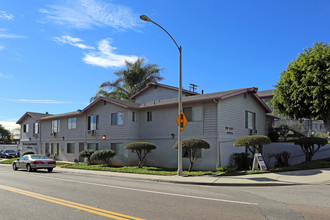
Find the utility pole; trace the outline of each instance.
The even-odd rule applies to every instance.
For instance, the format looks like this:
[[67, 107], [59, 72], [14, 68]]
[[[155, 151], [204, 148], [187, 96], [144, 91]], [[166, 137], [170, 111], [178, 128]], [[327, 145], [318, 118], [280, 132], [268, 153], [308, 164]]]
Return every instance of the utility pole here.
[[192, 89], [192, 92], [195, 92], [195, 89], [197, 89], [198, 85], [190, 83], [189, 86], [190, 84], [189, 88]]

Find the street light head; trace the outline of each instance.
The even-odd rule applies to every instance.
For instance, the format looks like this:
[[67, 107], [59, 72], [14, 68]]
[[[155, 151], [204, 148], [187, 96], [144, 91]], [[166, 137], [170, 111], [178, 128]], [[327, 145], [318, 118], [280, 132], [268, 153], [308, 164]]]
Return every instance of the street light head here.
[[140, 19], [146, 21], [151, 22], [151, 20], [148, 16], [144, 15], [140, 15]]

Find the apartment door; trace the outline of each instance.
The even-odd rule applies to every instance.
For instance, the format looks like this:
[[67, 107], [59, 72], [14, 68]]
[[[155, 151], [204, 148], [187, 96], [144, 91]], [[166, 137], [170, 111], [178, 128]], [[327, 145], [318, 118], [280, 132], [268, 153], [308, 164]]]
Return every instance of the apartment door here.
[[[84, 150], [84, 142], [80, 142], [79, 145], [79, 153], [80, 155], [80, 152]], [[81, 157], [79, 156], [79, 162], [84, 162], [84, 157]]]

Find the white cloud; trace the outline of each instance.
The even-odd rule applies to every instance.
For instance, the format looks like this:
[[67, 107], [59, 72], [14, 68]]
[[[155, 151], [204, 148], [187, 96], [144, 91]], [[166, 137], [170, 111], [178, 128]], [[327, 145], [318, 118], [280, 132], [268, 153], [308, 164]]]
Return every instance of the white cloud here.
[[106, 26], [114, 28], [117, 30], [133, 29], [139, 26], [140, 22], [137, 14], [134, 14], [130, 8], [123, 6], [99, 0], [81, 0], [71, 1], [67, 0], [65, 5], [51, 5], [46, 8], [38, 10], [45, 15], [47, 19], [55, 23], [59, 24], [64, 25], [70, 28], [86, 29], [90, 29], [94, 27], [102, 27]]
[[1, 45], [0, 46], [0, 51], [4, 50], [5, 47]]
[[10, 20], [14, 19], [14, 15], [7, 13], [4, 11], [0, 11], [0, 19]]
[[96, 52], [85, 53], [85, 57], [83, 59], [84, 62], [88, 64], [99, 66], [106, 68], [113, 67], [118, 67], [125, 66], [125, 60], [132, 62], [134, 62], [139, 58], [136, 56], [118, 55], [113, 52], [116, 48], [111, 46], [108, 40], [104, 39], [99, 42], [98, 47], [98, 51]]
[[0, 38], [24, 38], [26, 37], [21, 35], [11, 34], [7, 33], [7, 29], [4, 28], [0, 28]]
[[20, 102], [25, 103], [40, 104], [61, 104], [70, 103], [68, 102], [63, 101], [49, 100], [38, 100], [22, 99], [18, 99], [16, 100], [11, 100], [9, 101]]
[[59, 43], [65, 44], [69, 44], [73, 46], [77, 47], [81, 49], [95, 49], [94, 47], [90, 46], [80, 43], [78, 43], [84, 41], [79, 38], [74, 38], [70, 36], [66, 36], [68, 35], [60, 37], [55, 37], [54, 40]]
[[0, 124], [5, 128], [8, 130], [13, 131], [15, 129], [20, 128], [20, 127], [17, 123], [16, 125], [16, 121], [19, 119], [15, 120], [15, 122], [13, 121], [0, 121]]

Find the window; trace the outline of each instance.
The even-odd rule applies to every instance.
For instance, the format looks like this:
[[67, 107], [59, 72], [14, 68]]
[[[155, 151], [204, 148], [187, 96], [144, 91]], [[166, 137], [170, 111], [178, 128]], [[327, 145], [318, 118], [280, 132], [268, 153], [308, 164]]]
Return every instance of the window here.
[[24, 133], [28, 133], [29, 131], [29, 124], [24, 124], [23, 127], [23, 131]]
[[98, 143], [88, 143], [87, 148], [87, 149], [96, 150], [97, 152], [98, 148]]
[[124, 148], [123, 143], [111, 143], [111, 150], [115, 151], [117, 157], [118, 156], [122, 156], [123, 154], [123, 152]]
[[76, 127], [76, 118], [69, 118], [68, 121], [68, 129], [75, 129]]
[[245, 128], [250, 129], [251, 129], [255, 130], [256, 128], [256, 114], [252, 112], [246, 111], [245, 114]]
[[60, 132], [60, 120], [53, 120], [52, 123], [52, 131], [53, 133]]
[[152, 121], [152, 113], [153, 112], [149, 111], [147, 113], [147, 121]]
[[[190, 149], [190, 153], [191, 153], [193, 157], [201, 158], [202, 156], [202, 149], [194, 148], [196, 149]], [[182, 154], [184, 158], [189, 158], [189, 150], [188, 150], [184, 148], [182, 149], [183, 153]]]
[[187, 107], [183, 108], [183, 111], [186, 117], [188, 122], [195, 121], [202, 121], [202, 106], [194, 106], [192, 107]]
[[136, 122], [136, 112], [132, 112], [132, 121], [135, 122]]
[[67, 153], [75, 153], [75, 143], [67, 143]]
[[88, 116], [88, 130], [96, 130], [98, 129], [98, 125], [99, 117], [98, 115], [91, 115], [93, 116]]
[[34, 123], [33, 126], [33, 134], [39, 134], [39, 123]]
[[124, 121], [123, 123], [123, 118], [124, 114], [121, 112], [117, 112], [119, 113], [112, 113], [111, 116], [111, 125], [123, 125]]

